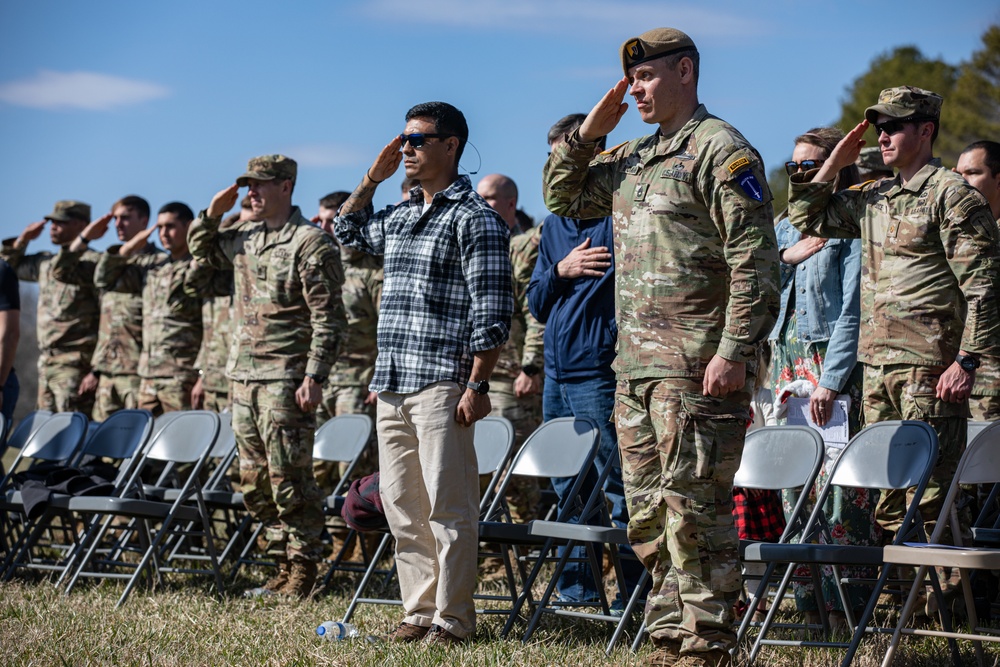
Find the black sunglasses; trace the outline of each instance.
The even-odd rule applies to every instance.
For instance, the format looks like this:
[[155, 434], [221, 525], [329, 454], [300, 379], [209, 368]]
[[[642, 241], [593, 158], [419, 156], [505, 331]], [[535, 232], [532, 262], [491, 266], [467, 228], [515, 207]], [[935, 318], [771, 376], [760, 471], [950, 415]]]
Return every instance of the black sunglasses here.
[[800, 162], [791, 161], [785, 162], [785, 167], [787, 175], [791, 175], [799, 171], [807, 171], [821, 166], [826, 161], [821, 159], [819, 160], [804, 160]]
[[458, 136], [453, 134], [435, 133], [414, 133], [412, 134], [400, 134], [399, 137], [402, 146], [405, 146], [408, 141], [414, 149], [420, 148], [425, 145], [425, 140], [429, 138], [444, 138]]
[[925, 117], [908, 117], [910, 118], [897, 119], [886, 121], [882, 123], [873, 123], [872, 125], [878, 138], [884, 131], [888, 136], [899, 132], [908, 124], [933, 121], [933, 119]]

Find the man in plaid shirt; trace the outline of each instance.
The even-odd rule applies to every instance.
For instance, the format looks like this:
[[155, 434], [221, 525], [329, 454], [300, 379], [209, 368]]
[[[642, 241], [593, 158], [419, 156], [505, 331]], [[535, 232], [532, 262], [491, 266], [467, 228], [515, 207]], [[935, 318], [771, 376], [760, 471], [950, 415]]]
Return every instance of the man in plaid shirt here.
[[[473, 442], [473, 424], [491, 411], [488, 381], [509, 331], [513, 305], [508, 226], [472, 188], [468, 176], [458, 176], [458, 164], [469, 134], [465, 118], [458, 109], [441, 101], [417, 105], [407, 112], [405, 130], [382, 150], [335, 220], [335, 234], [341, 243], [368, 253], [384, 255], [384, 286], [378, 328], [378, 354], [371, 390], [378, 392], [377, 427], [381, 476], [380, 491], [389, 525], [396, 540], [396, 558], [405, 617], [389, 640], [449, 644], [467, 641], [474, 633], [479, 501], [478, 468]], [[407, 177], [419, 181], [408, 201], [375, 213], [371, 204], [376, 186], [393, 175], [402, 160]]]

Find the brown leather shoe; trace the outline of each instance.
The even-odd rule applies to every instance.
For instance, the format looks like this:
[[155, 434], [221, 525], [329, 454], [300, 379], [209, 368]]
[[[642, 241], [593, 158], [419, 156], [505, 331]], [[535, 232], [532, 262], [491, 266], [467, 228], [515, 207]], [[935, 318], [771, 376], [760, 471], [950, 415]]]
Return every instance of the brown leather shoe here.
[[444, 646], [451, 646], [464, 644], [468, 642], [468, 638], [461, 638], [453, 634], [444, 628], [435, 624], [431, 628], [424, 640], [428, 644]]
[[279, 594], [302, 599], [309, 597], [313, 591], [316, 582], [318, 566], [315, 561], [297, 560], [291, 562], [287, 583], [278, 591]]
[[431, 628], [426, 626], [420, 626], [402, 621], [397, 628], [385, 638], [388, 642], [397, 643], [401, 643], [416, 642], [422, 640], [429, 632]]

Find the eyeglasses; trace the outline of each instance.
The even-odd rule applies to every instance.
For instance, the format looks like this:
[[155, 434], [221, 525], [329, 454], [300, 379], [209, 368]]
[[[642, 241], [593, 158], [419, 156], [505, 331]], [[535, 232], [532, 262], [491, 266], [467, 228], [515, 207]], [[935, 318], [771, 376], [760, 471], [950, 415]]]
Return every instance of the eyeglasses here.
[[791, 161], [785, 162], [785, 167], [787, 175], [792, 175], [799, 171], [807, 171], [821, 166], [826, 161], [822, 159], [817, 160], [804, 160], [800, 162]]
[[933, 121], [933, 119], [925, 117], [909, 117], [902, 119], [897, 119], [886, 121], [882, 123], [875, 123], [872, 125], [878, 138], [884, 131], [887, 135], [891, 135], [900, 132], [907, 124]]
[[444, 138], [458, 136], [453, 134], [435, 133], [414, 133], [412, 134], [400, 134], [399, 136], [402, 146], [405, 146], [408, 141], [414, 149], [416, 149], [423, 147], [427, 138]]

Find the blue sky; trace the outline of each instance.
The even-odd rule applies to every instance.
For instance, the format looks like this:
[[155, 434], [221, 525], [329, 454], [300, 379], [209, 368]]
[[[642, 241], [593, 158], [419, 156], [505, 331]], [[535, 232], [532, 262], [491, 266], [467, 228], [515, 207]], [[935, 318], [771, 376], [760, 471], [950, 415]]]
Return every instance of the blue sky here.
[[[403, 129], [403, 113], [415, 103], [438, 99], [453, 103], [466, 114], [476, 150], [467, 150], [462, 166], [480, 176], [497, 171], [511, 175], [520, 186], [522, 208], [537, 218], [545, 214], [540, 183], [549, 125], [568, 112], [588, 111], [621, 74], [617, 50], [623, 41], [655, 26], [673, 26], [690, 33], [702, 52], [701, 99], [711, 111], [737, 126], [761, 152], [769, 168], [789, 158], [794, 135], [836, 119], [845, 89], [877, 55], [897, 45], [914, 44], [926, 55], [957, 64], [981, 47], [980, 34], [1000, 17], [995, 0], [936, 1], [884, 2], [706, 2], [557, 0], [386, 0], [311, 2], [175, 0], [168, 2], [2, 0], [0, 14], [0, 237], [16, 236], [25, 225], [46, 215], [57, 198], [87, 200], [98, 216], [123, 194], [145, 195], [155, 209], [170, 200], [183, 200], [197, 211], [240, 174], [251, 156], [279, 151], [299, 160], [296, 202], [311, 216], [319, 197], [335, 189], [353, 190], [380, 148]], [[651, 131], [631, 108], [609, 141], [613, 144]], [[402, 170], [375, 195], [378, 206], [397, 201]], [[46, 233], [31, 250], [51, 248]]]

